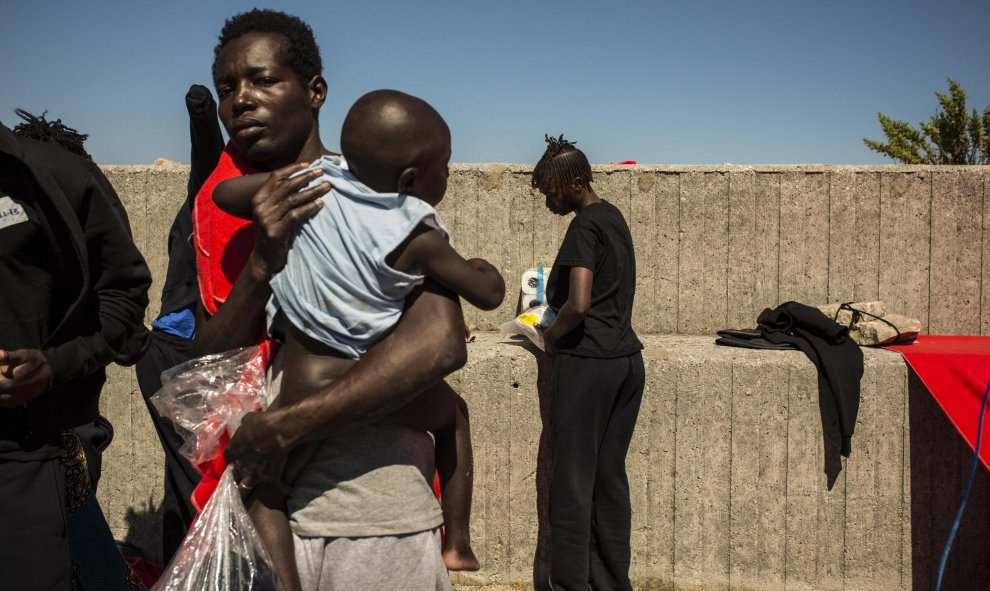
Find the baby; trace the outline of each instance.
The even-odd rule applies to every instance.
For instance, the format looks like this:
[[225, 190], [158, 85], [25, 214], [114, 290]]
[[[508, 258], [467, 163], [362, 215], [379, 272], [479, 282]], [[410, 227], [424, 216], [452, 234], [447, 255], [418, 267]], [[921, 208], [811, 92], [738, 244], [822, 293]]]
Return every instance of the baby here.
[[[312, 393], [312, 386], [299, 387], [289, 368], [301, 368], [300, 373], [341, 376], [340, 363], [357, 359], [391, 331], [401, 316], [405, 299], [427, 276], [481, 309], [492, 310], [501, 304], [505, 291], [504, 280], [494, 266], [482, 259], [465, 260], [451, 246], [448, 233], [434, 208], [445, 195], [451, 151], [450, 131], [441, 116], [425, 101], [397, 91], [381, 90], [365, 94], [351, 107], [340, 134], [343, 157], [325, 156], [308, 166], [306, 173], [314, 179], [308, 190], [326, 192], [320, 211], [302, 225], [292, 244], [285, 268], [271, 279], [272, 297], [268, 306], [269, 332], [285, 340], [285, 377], [276, 405], [288, 405]], [[469, 522], [472, 487], [470, 435], [465, 402], [450, 390], [432, 390], [389, 417], [387, 421], [434, 433], [441, 488], [445, 531], [444, 563], [450, 570], [478, 570], [479, 564], [470, 546]], [[276, 570], [286, 590], [298, 589], [300, 584], [291, 549], [293, 543], [286, 513], [284, 487], [269, 485], [256, 487], [248, 509], [273, 557]], [[231, 179], [220, 184], [214, 193], [216, 203], [231, 214], [250, 217], [250, 199], [270, 177], [267, 173]], [[294, 448], [283, 471], [283, 481], [292, 484], [320, 446], [319, 442]]]

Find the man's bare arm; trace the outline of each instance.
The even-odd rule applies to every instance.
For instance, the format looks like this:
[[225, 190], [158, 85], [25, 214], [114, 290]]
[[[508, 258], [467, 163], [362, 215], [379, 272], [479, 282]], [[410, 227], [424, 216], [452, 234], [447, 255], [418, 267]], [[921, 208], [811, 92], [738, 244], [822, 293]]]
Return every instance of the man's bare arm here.
[[201, 356], [257, 344], [263, 332], [265, 323], [264, 308], [271, 293], [269, 282], [271, 276], [262, 265], [254, 262], [255, 257], [253, 253], [251, 258], [235, 282], [227, 299], [214, 316], [207, 316], [201, 302], [197, 305], [196, 316], [196, 332], [193, 348], [194, 355]]
[[225, 456], [235, 464], [238, 478], [248, 477], [253, 483], [265, 479], [264, 471], [273, 461], [301, 443], [317, 440], [377, 421], [403, 406], [425, 389], [461, 367], [466, 361], [463, 318], [457, 297], [429, 280], [423, 287], [408, 298], [405, 312], [395, 330], [375, 346], [343, 376], [298, 403], [266, 412], [248, 415], [227, 447]]

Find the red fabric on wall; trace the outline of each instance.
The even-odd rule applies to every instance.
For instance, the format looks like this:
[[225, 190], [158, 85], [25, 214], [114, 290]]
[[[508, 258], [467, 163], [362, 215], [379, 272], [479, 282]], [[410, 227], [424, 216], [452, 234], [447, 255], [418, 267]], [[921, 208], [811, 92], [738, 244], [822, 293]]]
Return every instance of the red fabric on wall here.
[[[985, 391], [990, 380], [990, 337], [919, 335], [913, 344], [886, 346], [887, 349], [901, 353], [907, 362], [914, 370], [971, 449], [975, 449], [979, 413]], [[985, 467], [990, 471], [990, 408], [983, 420], [983, 439], [981, 443], [980, 458]]]

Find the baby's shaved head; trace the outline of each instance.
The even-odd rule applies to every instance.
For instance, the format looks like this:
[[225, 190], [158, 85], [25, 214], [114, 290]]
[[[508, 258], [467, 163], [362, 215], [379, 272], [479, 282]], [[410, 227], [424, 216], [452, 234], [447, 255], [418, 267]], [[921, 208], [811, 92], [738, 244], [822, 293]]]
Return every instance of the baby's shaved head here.
[[399, 175], [405, 168], [426, 166], [428, 160], [449, 149], [450, 133], [446, 123], [436, 110], [422, 99], [394, 90], [379, 90], [370, 92], [359, 98], [349, 111], [343, 124], [341, 135], [341, 149], [351, 171], [365, 184], [378, 192], [395, 192]]

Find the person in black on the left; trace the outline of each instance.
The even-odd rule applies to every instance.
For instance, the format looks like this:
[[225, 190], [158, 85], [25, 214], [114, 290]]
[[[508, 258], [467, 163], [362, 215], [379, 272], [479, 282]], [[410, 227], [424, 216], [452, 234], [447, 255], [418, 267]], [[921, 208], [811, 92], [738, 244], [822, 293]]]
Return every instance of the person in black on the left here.
[[67, 530], [65, 446], [76, 437], [72, 429], [98, 419], [99, 398], [105, 379], [105, 369], [141, 330], [151, 276], [144, 260], [131, 238], [124, 211], [114, 190], [95, 164], [58, 146], [16, 136], [11, 130], [0, 124], [0, 422], [0, 579], [5, 589], [70, 589], [72, 575]]

